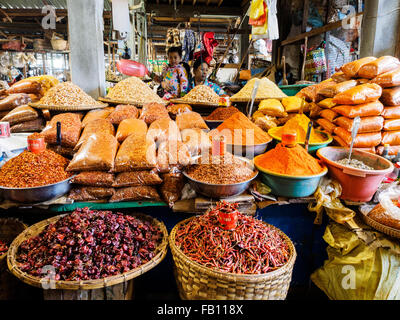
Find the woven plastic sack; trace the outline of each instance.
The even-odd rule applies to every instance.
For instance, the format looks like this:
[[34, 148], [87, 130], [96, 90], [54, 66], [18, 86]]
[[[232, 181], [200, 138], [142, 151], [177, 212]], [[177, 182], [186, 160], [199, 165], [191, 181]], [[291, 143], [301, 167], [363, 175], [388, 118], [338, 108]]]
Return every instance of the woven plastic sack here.
[[336, 128], [336, 125], [329, 121], [325, 119], [318, 119], [316, 122], [320, 125], [323, 130], [331, 134], [333, 133], [335, 128]]
[[400, 85], [399, 87], [383, 89], [382, 94], [380, 100], [385, 106], [395, 106], [400, 105]]
[[383, 111], [382, 112], [382, 116], [386, 119], [396, 119], [400, 118], [400, 106], [393, 106], [391, 107], [385, 107]]
[[88, 201], [101, 200], [109, 198], [115, 194], [115, 189], [113, 188], [95, 187], [90, 187], [84, 186], [86, 187], [74, 187], [70, 192], [68, 196], [68, 199], [76, 201]]
[[357, 77], [359, 71], [362, 66], [376, 60], [378, 58], [372, 57], [365, 57], [345, 64], [341, 67], [341, 71], [349, 78], [353, 78]]
[[106, 107], [108, 108], [98, 109], [92, 110], [88, 112], [87, 113], [84, 117], [82, 121], [82, 127], [85, 127], [90, 121], [98, 119], [106, 119], [111, 113], [116, 108], [112, 107]]
[[382, 135], [382, 145], [386, 144], [393, 145], [400, 145], [400, 131], [391, 131], [387, 132], [383, 132]]
[[119, 124], [116, 136], [118, 141], [118, 142], [122, 143], [130, 134], [134, 134], [138, 136], [143, 136], [145, 137], [147, 133], [147, 125], [143, 120], [135, 119], [125, 119]]
[[383, 56], [371, 62], [364, 65], [359, 69], [358, 73], [358, 77], [363, 78], [372, 79], [383, 73], [389, 72], [399, 67], [400, 67], [400, 63], [399, 59], [396, 58], [391, 56]]
[[143, 120], [149, 125], [153, 122], [158, 119], [165, 118], [170, 119], [168, 112], [165, 106], [161, 104], [154, 103], [150, 103], [143, 106], [141, 114], [139, 119]]
[[[357, 134], [353, 146], [356, 148], [368, 148], [377, 146], [381, 143], [382, 137], [381, 132], [378, 132], [374, 133], [365, 133]], [[347, 146], [350, 146], [351, 142], [351, 133], [344, 129], [340, 127], [336, 127], [338, 128], [335, 128], [334, 133], [338, 136], [344, 141]]]
[[75, 176], [71, 181], [72, 183], [82, 185], [88, 186], [105, 187], [112, 187], [114, 182], [114, 175], [111, 173], [104, 172], [98, 171], [90, 171], [86, 172], [82, 172]]
[[[383, 117], [379, 116], [374, 116], [372, 117], [363, 117], [359, 119], [361, 119], [358, 131], [358, 133], [362, 133], [377, 132], [381, 131], [383, 128], [384, 121]], [[354, 119], [345, 117], [340, 117], [336, 119], [335, 119], [334, 123], [338, 126], [350, 132], [352, 131]]]
[[31, 107], [27, 105], [23, 105], [17, 107], [11, 111], [5, 116], [1, 119], [1, 121], [5, 121], [10, 123], [10, 126], [16, 124], [23, 122], [37, 119], [39, 116], [37, 111]]
[[83, 130], [80, 138], [74, 149], [76, 152], [80, 147], [88, 138], [90, 136], [93, 134], [105, 134], [114, 135], [115, 131], [114, 127], [108, 120], [99, 118], [100, 119], [97, 119], [93, 120], [86, 125]]
[[339, 104], [344, 104], [355, 105], [360, 104], [377, 101], [381, 97], [382, 89], [379, 85], [371, 83], [366, 83], [368, 84], [359, 85], [338, 94], [333, 98], [333, 102]]
[[375, 116], [380, 116], [384, 109], [383, 103], [376, 101], [372, 102], [358, 105], [341, 105], [333, 108], [332, 110], [337, 113], [343, 116], [350, 118], [354, 118], [358, 116], [362, 117]]
[[160, 185], [163, 181], [155, 170], [148, 171], [144, 171], [122, 172], [117, 175], [113, 184], [114, 187], [124, 187], [137, 186], [156, 185]]
[[160, 188], [160, 193], [163, 200], [171, 207], [173, 207], [174, 203], [181, 198], [182, 190], [184, 186], [184, 178], [183, 173], [177, 172], [175, 173], [171, 173], [163, 174], [163, 183]]
[[118, 143], [116, 139], [113, 135], [101, 133], [103, 134], [91, 134], [84, 142], [72, 159], [66, 170], [69, 171], [110, 171], [114, 165], [114, 160], [118, 147]]
[[160, 143], [166, 141], [181, 141], [181, 135], [178, 127], [176, 122], [170, 119], [165, 118], [159, 119], [155, 121], [151, 124], [147, 133], [147, 139], [155, 142]]
[[138, 118], [139, 114], [138, 110], [135, 106], [131, 105], [117, 105], [115, 109], [107, 118], [111, 123], [115, 125], [119, 125], [123, 120], [133, 118]]
[[146, 200], [153, 201], [162, 201], [157, 191], [157, 189], [151, 186], [136, 186], [134, 187], [129, 187], [117, 189], [114, 195], [110, 198], [109, 202], [134, 201]]
[[199, 113], [193, 112], [186, 112], [188, 113], [184, 113], [177, 115], [176, 120], [177, 125], [179, 129], [180, 130], [197, 128], [200, 129], [209, 129], [207, 125]]
[[50, 144], [57, 144], [57, 122], [61, 122], [61, 144], [62, 146], [74, 148], [78, 141], [80, 136], [81, 128], [81, 124], [80, 115], [73, 113], [63, 113], [54, 116], [46, 126], [41, 133], [45, 136], [45, 141]]
[[333, 122], [335, 118], [336, 118], [340, 115], [339, 114], [332, 110], [328, 109], [325, 109], [320, 112], [320, 117], [321, 117], [331, 122]]
[[157, 158], [156, 157], [156, 144], [152, 141], [146, 140], [146, 137], [141, 136], [137, 136], [134, 134], [132, 134], [125, 139], [120, 148], [115, 159], [115, 172], [125, 172], [135, 170], [135, 171], [142, 170], [152, 169], [156, 167]]

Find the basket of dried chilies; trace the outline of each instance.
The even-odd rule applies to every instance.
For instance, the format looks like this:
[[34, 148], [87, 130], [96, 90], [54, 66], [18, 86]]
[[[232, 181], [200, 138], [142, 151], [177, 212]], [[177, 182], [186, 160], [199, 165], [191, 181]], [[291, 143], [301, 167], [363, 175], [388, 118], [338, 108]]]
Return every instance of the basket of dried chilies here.
[[[150, 270], [162, 261], [166, 255], [168, 242], [168, 233], [164, 224], [153, 218], [142, 214], [126, 215], [109, 211], [92, 211], [87, 208], [83, 208], [66, 215], [60, 215], [40, 222], [28, 228], [13, 241], [10, 247], [7, 261], [10, 271], [21, 280], [30, 285], [44, 288], [52, 285], [51, 289], [76, 290], [90, 290], [125, 284], [130, 280]], [[48, 275], [49, 271], [54, 273]]]
[[[268, 224], [249, 216], [244, 215], [237, 211], [237, 204], [231, 204], [224, 202], [219, 202], [216, 207], [203, 215], [190, 218], [178, 223], [170, 233], [169, 242], [175, 266], [175, 275], [181, 299], [194, 300], [202, 299], [231, 300], [282, 300], [286, 298], [291, 279], [296, 253], [293, 243], [282, 231]], [[227, 221], [234, 222], [231, 226]]]

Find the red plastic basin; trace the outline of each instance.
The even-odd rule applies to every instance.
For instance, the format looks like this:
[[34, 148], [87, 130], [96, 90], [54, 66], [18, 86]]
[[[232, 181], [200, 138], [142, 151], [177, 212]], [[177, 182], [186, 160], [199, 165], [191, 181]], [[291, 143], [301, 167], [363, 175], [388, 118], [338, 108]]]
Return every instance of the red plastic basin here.
[[335, 161], [348, 157], [349, 149], [347, 148], [335, 147], [325, 147], [317, 150], [317, 155], [328, 168], [330, 176], [338, 181], [342, 187], [342, 193], [340, 199], [358, 202], [366, 202], [370, 201], [386, 175], [392, 172], [394, 168], [393, 164], [384, 158], [364, 151], [354, 150], [353, 148], [352, 158], [359, 160], [376, 170], [369, 170], [357, 169], [341, 165]]

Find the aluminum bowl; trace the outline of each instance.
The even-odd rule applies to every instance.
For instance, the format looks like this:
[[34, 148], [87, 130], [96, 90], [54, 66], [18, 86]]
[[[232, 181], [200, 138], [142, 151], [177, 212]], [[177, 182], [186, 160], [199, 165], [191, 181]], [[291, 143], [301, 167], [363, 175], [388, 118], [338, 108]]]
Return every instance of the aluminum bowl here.
[[264, 153], [267, 150], [268, 142], [265, 143], [256, 145], [237, 145], [227, 144], [227, 151], [237, 156], [249, 158], [247, 159], [253, 159], [254, 157]]
[[0, 187], [0, 194], [3, 199], [17, 202], [26, 203], [39, 203], [51, 200], [59, 197], [69, 192], [71, 188], [71, 179], [76, 175], [73, 175], [67, 179], [56, 183], [43, 186], [28, 188], [12, 188]]

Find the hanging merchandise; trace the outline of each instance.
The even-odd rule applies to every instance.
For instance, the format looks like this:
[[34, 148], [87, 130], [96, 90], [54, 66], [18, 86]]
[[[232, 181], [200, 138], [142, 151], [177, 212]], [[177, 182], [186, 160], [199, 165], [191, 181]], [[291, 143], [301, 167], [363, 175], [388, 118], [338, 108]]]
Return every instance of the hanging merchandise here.
[[194, 59], [195, 60], [201, 57], [201, 59], [208, 63], [209, 64], [213, 59], [213, 55], [215, 47], [217, 47], [219, 43], [218, 42], [214, 37], [214, 33], [212, 32], [206, 32], [203, 34], [202, 41], [202, 49], [199, 51], [195, 52], [193, 57]]
[[[249, 24], [252, 25], [252, 36], [254, 40], [263, 39], [275, 40], [279, 38], [279, 30], [277, 16], [277, 0], [265, 0], [262, 2], [263, 6], [263, 11], [266, 17], [261, 16], [257, 19], [253, 19], [258, 15], [255, 15], [255, 10], [252, 14], [252, 10], [250, 8], [250, 15]], [[258, 0], [252, 1], [252, 6], [255, 1], [258, 4]], [[258, 7], [257, 13], [262, 10]], [[260, 23], [265, 22], [262, 24]]]
[[[256, 1], [253, 1], [250, 8], [249, 23], [250, 25], [255, 26], [262, 26], [266, 23], [267, 11], [267, 6], [264, 0], [260, 1], [258, 0], [254, 0]], [[262, 13], [261, 15], [259, 14]]]
[[177, 47], [181, 46], [179, 31], [178, 29], [174, 28], [170, 28], [167, 30], [166, 43], [166, 50], [167, 50], [171, 47]]
[[319, 74], [323, 73], [327, 71], [327, 66], [325, 53], [325, 49], [321, 47], [311, 50], [307, 52], [305, 68], [305, 72], [306, 76], [311, 75]]
[[183, 61], [187, 63], [191, 60], [193, 59], [193, 53], [196, 47], [196, 37], [194, 31], [189, 29], [185, 31], [183, 43]]

